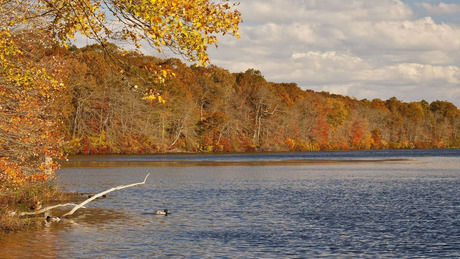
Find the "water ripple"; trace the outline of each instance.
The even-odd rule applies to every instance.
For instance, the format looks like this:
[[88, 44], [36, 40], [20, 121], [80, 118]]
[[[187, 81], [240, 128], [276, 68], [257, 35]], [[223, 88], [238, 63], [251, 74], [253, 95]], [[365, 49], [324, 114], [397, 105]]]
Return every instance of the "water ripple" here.
[[[366, 163], [281, 165], [224, 166], [80, 168], [67, 168], [60, 171], [61, 181], [69, 187], [81, 192], [97, 192], [118, 185], [137, 181], [150, 172], [151, 176], [145, 185], [112, 193], [108, 197], [89, 204], [89, 208], [78, 212], [71, 222], [54, 225], [46, 229], [0, 236], [0, 249], [8, 257], [117, 258], [130, 257], [145, 258], [216, 258], [277, 258], [282, 257], [303, 258], [307, 257], [322, 258], [350, 257], [357, 258], [419, 258], [460, 257], [460, 163], [458, 157], [413, 157], [404, 162], [397, 161], [371, 164]], [[169, 216], [154, 215], [154, 211], [166, 208], [172, 212]], [[355, 152], [350, 154], [355, 159], [359, 159]], [[447, 166], [439, 166], [440, 161]]]

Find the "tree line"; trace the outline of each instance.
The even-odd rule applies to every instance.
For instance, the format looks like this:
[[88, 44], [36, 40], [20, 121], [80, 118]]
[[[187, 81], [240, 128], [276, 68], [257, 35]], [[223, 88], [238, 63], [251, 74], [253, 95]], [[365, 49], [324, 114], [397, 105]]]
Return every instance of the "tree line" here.
[[70, 86], [67, 97], [72, 101], [61, 108], [68, 115], [63, 123], [65, 131], [65, 152], [73, 154], [187, 152], [323, 151], [337, 150], [420, 148], [458, 148], [460, 144], [460, 112], [455, 105], [446, 101], [420, 102], [403, 102], [394, 97], [387, 100], [363, 100], [327, 93], [301, 89], [294, 83], [269, 83], [258, 70], [252, 69], [238, 73], [231, 73], [225, 69], [214, 66], [188, 66], [178, 59], [161, 59], [134, 52], [119, 51], [115, 45], [110, 46], [111, 56], [118, 62], [108, 62], [107, 53], [98, 44], [81, 48], [54, 48], [44, 51], [44, 56], [65, 60], [62, 70], [66, 77], [66, 85]]

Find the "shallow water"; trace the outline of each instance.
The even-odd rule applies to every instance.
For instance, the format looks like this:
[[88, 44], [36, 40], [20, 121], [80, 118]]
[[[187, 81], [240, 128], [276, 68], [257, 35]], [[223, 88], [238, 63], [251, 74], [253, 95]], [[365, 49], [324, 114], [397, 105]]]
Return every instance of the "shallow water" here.
[[[41, 229], [0, 236], [0, 247], [4, 256], [17, 257], [103, 258], [126, 257], [221, 257], [225, 258], [324, 257], [361, 257], [365, 258], [386, 257], [460, 257], [460, 150], [416, 150], [410, 151], [339, 152], [328, 153], [260, 154], [246, 155], [240, 154], [205, 156], [186, 155], [172, 156], [97, 156], [73, 157], [59, 173], [61, 182], [67, 190], [89, 193], [99, 192], [118, 185], [142, 181], [147, 173], [151, 173], [146, 184], [110, 193], [107, 198], [89, 203], [86, 209], [79, 210], [71, 220], [52, 224]], [[168, 216], [153, 215], [153, 211], [166, 209], [173, 213]]]

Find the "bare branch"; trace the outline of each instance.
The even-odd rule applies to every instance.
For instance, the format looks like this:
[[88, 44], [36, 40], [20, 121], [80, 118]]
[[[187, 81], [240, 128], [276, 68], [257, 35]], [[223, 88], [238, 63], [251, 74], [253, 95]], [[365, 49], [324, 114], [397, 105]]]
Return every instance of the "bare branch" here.
[[78, 206], [78, 204], [72, 203], [67, 203], [65, 204], [58, 204], [53, 206], [49, 206], [45, 208], [41, 209], [37, 211], [31, 212], [23, 212], [18, 215], [20, 216], [37, 215], [53, 209], [56, 208], [61, 207], [74, 206]]
[[151, 173], [147, 174], [143, 182], [135, 183], [127, 185], [123, 185], [112, 188], [97, 194], [96, 194], [90, 198], [79, 204], [75, 206], [72, 210], [67, 213], [62, 216], [65, 217], [72, 215], [76, 210], [77, 210], [82, 207], [86, 204], [92, 201], [97, 198], [102, 196], [113, 191], [122, 189], [132, 187], [143, 184], [145, 184], [146, 180], [150, 174]]

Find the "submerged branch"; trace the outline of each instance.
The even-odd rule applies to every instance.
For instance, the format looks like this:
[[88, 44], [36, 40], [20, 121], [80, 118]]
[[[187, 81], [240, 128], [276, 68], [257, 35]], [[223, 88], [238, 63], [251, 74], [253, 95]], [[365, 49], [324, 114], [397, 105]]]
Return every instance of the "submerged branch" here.
[[72, 203], [67, 203], [63, 204], [59, 204], [51, 206], [46, 207], [37, 211], [31, 212], [23, 212], [18, 215], [20, 216], [37, 215], [56, 208], [61, 207], [74, 206], [78, 206], [78, 204]]
[[113, 191], [122, 189], [132, 187], [143, 184], [145, 184], [146, 181], [150, 173], [146, 175], [143, 182], [136, 183], [125, 185], [118, 186], [107, 190], [96, 194], [90, 198], [75, 206], [72, 210], [67, 213], [62, 216], [65, 217], [72, 215], [76, 210], [77, 210], [82, 207], [86, 204], [97, 198], [102, 196]]

